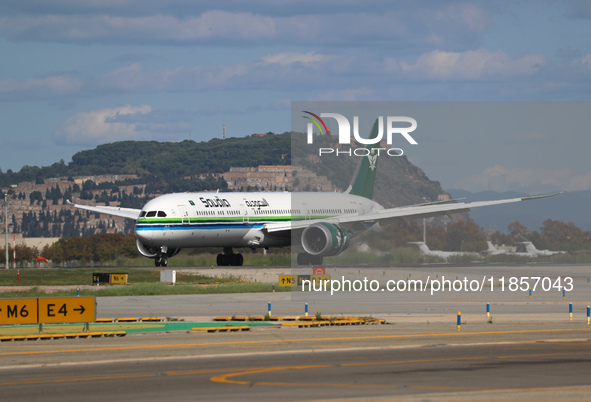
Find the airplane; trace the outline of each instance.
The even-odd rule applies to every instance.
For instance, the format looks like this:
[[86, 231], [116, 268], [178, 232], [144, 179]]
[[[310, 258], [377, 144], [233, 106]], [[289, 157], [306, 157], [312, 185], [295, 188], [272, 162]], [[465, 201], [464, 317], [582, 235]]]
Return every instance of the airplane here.
[[[345, 192], [324, 193], [320, 192], [238, 192], [218, 193], [206, 192], [165, 194], [148, 201], [141, 209], [123, 208], [111, 206], [92, 206], [72, 203], [68, 199], [68, 204], [76, 208], [135, 220], [136, 247], [143, 256], [154, 259], [156, 267], [168, 265], [168, 259], [184, 248], [221, 247], [223, 251], [216, 260], [218, 266], [243, 266], [243, 254], [233, 252], [234, 248], [261, 248], [294, 246], [303, 252], [297, 254], [297, 265], [321, 265], [324, 257], [338, 255], [347, 249], [351, 237], [357, 235], [376, 223], [387, 223], [401, 219], [406, 220], [466, 212], [471, 208], [526, 201], [552, 196], [557, 194], [489, 201], [466, 202], [436, 202], [391, 208], [386, 208], [372, 200], [379, 153], [372, 149], [367, 157], [361, 157], [351, 184]], [[377, 120], [372, 129], [372, 139], [378, 135]]]
[[488, 248], [485, 252], [489, 255], [497, 255], [501, 254], [514, 255], [528, 257], [548, 256], [556, 254], [563, 254], [567, 252], [563, 251], [538, 250], [533, 244], [533, 243], [528, 241], [516, 243], [525, 245], [525, 252], [511, 252], [504, 250], [500, 249], [492, 244], [493, 243], [487, 240]]
[[524, 241], [526, 242], [521, 242], [519, 243], [525, 245], [526, 252], [524, 253], [526, 254], [533, 257], [542, 256], [550, 256], [556, 254], [563, 254], [567, 252], [563, 251], [540, 250], [539, 250], [535, 247], [533, 243], [529, 241]]
[[493, 245], [493, 243], [489, 240], [487, 240], [487, 244], [488, 246], [487, 250], [484, 251], [485, 254], [489, 255], [493, 255], [508, 254], [508, 252], [497, 247]]
[[423, 255], [436, 257], [444, 259], [446, 262], [450, 257], [463, 256], [470, 256], [478, 258], [480, 257], [480, 254], [476, 252], [447, 251], [437, 250], [430, 250], [426, 243], [422, 242], [408, 242], [408, 244], [418, 245], [420, 251]]

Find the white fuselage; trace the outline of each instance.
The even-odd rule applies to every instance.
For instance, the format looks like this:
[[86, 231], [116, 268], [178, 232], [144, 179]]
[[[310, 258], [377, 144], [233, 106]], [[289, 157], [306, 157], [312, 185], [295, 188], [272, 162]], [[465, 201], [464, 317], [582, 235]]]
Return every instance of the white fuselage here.
[[146, 203], [135, 226], [136, 237], [143, 243], [149, 246], [164, 246], [172, 248], [211, 247], [274, 247], [291, 245], [290, 231], [275, 233], [268, 233], [261, 228], [268, 223], [327, 218], [342, 215], [361, 215], [384, 208], [378, 203], [363, 197], [342, 193], [321, 193], [317, 192], [301, 193], [278, 192], [208, 193], [177, 193], [160, 196]]

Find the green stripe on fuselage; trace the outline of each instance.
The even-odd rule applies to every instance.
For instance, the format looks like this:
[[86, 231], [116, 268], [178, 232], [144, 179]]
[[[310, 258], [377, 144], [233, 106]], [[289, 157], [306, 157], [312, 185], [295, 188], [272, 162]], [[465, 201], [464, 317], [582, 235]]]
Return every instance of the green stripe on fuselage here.
[[157, 224], [161, 225], [166, 224], [174, 225], [186, 223], [215, 223], [242, 222], [246, 221], [251, 222], [268, 222], [295, 221], [309, 219], [328, 219], [337, 215], [326, 215], [296, 216], [250, 215], [248, 216], [227, 217], [221, 216], [204, 217], [176, 218], [172, 219], [168, 218], [142, 218], [137, 220], [136, 224]]

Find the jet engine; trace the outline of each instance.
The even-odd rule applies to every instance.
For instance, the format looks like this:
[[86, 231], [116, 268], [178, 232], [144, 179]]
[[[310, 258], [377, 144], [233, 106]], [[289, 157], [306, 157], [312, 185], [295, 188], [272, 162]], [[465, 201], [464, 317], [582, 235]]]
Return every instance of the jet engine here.
[[[157, 258], [158, 256], [159, 247], [152, 246], [148, 246], [144, 244], [138, 239], [136, 239], [136, 246], [138, 250], [144, 257], [151, 258]], [[171, 257], [179, 253], [182, 250], [179, 248], [168, 248], [166, 255], [167, 257]]]
[[319, 222], [309, 226], [303, 231], [301, 240], [303, 249], [309, 254], [313, 256], [334, 256], [339, 254], [346, 249], [349, 243], [349, 235], [344, 229], [337, 225], [324, 222]]

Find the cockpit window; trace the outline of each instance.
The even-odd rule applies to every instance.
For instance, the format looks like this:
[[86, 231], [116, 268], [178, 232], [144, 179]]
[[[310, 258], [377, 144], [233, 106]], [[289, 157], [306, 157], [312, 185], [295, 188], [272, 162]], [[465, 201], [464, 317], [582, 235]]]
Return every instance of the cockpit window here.
[[155, 217], [157, 212], [158, 211], [149, 211], [148, 213], [147, 211], [146, 217]]
[[141, 211], [140, 215], [140, 219], [141, 218], [145, 216], [147, 212], [145, 211]]
[[165, 212], [163, 211], [158, 211], [157, 216], [160, 217], [165, 217], [167, 216]]

